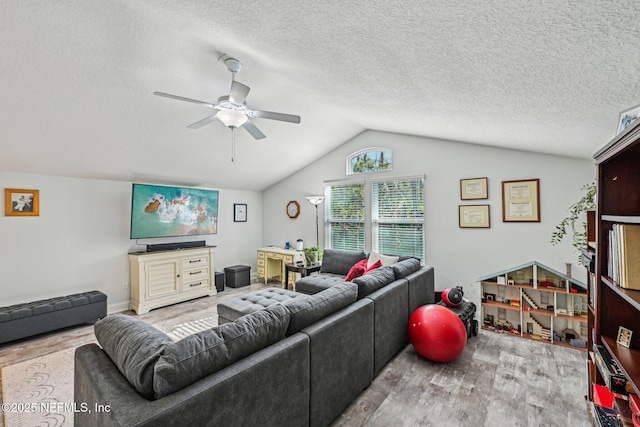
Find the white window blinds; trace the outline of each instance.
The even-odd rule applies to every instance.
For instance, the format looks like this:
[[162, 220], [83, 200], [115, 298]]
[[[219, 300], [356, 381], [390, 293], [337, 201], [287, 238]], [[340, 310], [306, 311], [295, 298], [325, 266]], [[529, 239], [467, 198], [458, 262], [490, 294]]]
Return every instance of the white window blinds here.
[[372, 182], [372, 249], [380, 253], [398, 255], [412, 256], [424, 261], [424, 176], [381, 180]]
[[355, 182], [344, 184], [330, 184], [325, 186], [325, 248], [351, 250], [364, 250], [365, 244], [365, 215], [364, 182]]

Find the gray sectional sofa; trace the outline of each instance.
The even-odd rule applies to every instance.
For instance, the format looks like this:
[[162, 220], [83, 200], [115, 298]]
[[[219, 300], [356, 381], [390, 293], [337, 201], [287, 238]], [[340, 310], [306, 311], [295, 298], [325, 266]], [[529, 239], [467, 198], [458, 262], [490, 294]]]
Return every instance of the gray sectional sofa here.
[[[92, 410], [75, 412], [75, 425], [120, 426], [171, 426], [175, 425], [222, 426], [326, 426], [340, 414], [373, 379], [390, 359], [408, 344], [407, 321], [412, 311], [419, 306], [434, 302], [434, 268], [421, 266], [417, 260], [403, 260], [394, 266], [382, 267], [362, 278], [361, 283], [339, 281], [319, 292], [302, 298], [293, 298], [243, 316], [232, 322], [192, 335], [174, 343], [161, 332], [131, 316], [113, 315], [98, 322], [95, 327], [96, 336], [101, 346], [90, 344], [77, 348], [75, 356], [74, 401]], [[96, 412], [96, 407], [110, 410]]]

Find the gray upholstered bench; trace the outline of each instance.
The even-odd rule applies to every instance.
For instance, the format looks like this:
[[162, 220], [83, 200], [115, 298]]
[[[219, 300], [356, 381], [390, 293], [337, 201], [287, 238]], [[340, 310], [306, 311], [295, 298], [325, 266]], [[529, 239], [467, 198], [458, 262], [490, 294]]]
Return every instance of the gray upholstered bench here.
[[20, 304], [0, 308], [0, 343], [3, 343], [75, 325], [96, 321], [106, 316], [107, 312], [107, 297], [104, 293], [97, 291], [90, 291], [66, 296]]
[[298, 298], [307, 298], [307, 295], [279, 288], [269, 288], [232, 298], [227, 301], [219, 303], [217, 307], [218, 315], [218, 324], [232, 322], [242, 316], [282, 302], [288, 300]]

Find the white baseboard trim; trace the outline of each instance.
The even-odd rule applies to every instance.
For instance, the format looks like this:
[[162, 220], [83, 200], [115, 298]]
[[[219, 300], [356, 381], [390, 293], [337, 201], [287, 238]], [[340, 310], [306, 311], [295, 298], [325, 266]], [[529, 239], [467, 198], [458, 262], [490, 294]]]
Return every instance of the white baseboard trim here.
[[110, 314], [118, 313], [123, 312], [129, 310], [129, 301], [126, 301], [114, 304], [109, 304], [107, 307], [107, 313]]

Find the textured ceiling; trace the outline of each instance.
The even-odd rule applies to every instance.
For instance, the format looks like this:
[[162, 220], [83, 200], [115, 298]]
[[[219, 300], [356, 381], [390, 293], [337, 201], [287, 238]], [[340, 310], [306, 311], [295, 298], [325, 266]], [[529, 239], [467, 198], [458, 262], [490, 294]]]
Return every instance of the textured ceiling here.
[[[388, 131], [586, 158], [614, 136], [620, 112], [640, 103], [640, 4], [636, 1], [477, 0], [463, 3], [419, 0], [390, 1], [264, 0], [258, 2], [197, 0], [1, 0], [0, 5], [0, 170], [7, 171], [260, 190], [278, 181], [366, 129]], [[211, 102], [228, 93], [231, 75], [218, 59], [224, 53], [239, 58], [245, 66], [235, 78], [252, 88], [246, 102], [252, 108], [301, 115], [301, 125], [258, 119], [254, 122], [268, 137], [256, 142], [242, 129], [236, 133], [236, 164], [231, 163], [231, 132], [216, 122], [195, 131], [185, 126], [212, 114], [206, 107], [153, 96], [155, 90]]]

